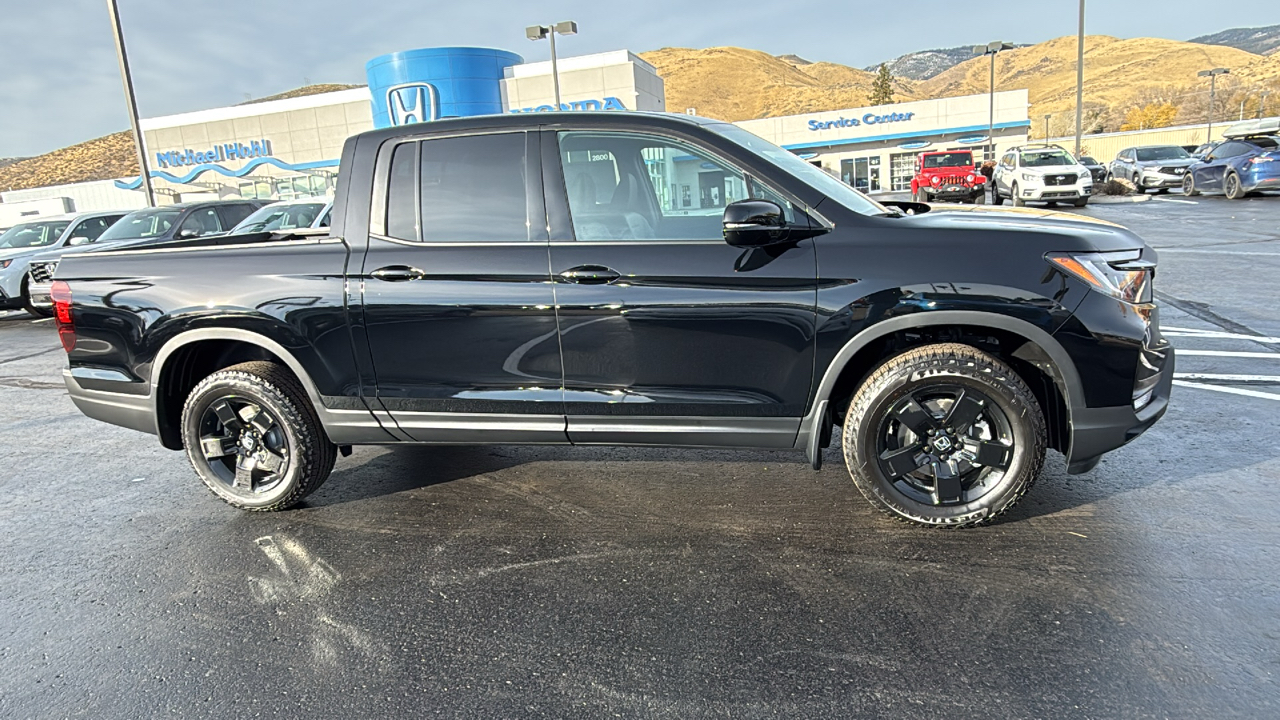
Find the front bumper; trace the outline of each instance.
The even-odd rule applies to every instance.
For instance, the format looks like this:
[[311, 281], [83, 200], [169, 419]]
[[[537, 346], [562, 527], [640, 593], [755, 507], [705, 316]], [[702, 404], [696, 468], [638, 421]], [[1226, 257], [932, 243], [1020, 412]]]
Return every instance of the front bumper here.
[[28, 287], [29, 302], [34, 306], [40, 308], [52, 308], [51, 291], [52, 283], [44, 284], [30, 283]]
[[1023, 201], [1055, 201], [1072, 200], [1089, 197], [1093, 191], [1092, 184], [1078, 184], [1074, 185], [1027, 187], [1018, 186], [1019, 196]]
[[1176, 174], [1156, 173], [1148, 171], [1144, 171], [1141, 176], [1143, 186], [1146, 188], [1178, 188], [1182, 187], [1185, 172]]
[[938, 187], [928, 186], [922, 189], [928, 201], [942, 201], [965, 200], [980, 197], [985, 191], [985, 183], [971, 186], [959, 185], [947, 185]]
[[1074, 408], [1071, 417], [1072, 434], [1068, 460], [1068, 474], [1077, 474], [1089, 471], [1097, 465], [1102, 455], [1123, 446], [1139, 436], [1161, 418], [1168, 408], [1175, 366], [1175, 353], [1173, 347], [1168, 347], [1163, 367], [1160, 373], [1151, 398], [1141, 409], [1135, 410], [1133, 405], [1096, 408]]
[[93, 419], [158, 436], [153, 400], [150, 394], [137, 394], [99, 389], [104, 386], [122, 385], [116, 378], [104, 379], [105, 372], [84, 368], [68, 369], [63, 370], [65, 384], [72, 401], [83, 414]]

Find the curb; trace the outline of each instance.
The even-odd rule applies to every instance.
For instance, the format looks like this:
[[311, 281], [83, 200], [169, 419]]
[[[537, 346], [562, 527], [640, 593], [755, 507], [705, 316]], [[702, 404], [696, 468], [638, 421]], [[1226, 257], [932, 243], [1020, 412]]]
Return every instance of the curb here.
[[1146, 202], [1152, 200], [1152, 195], [1141, 194], [1143, 195], [1119, 196], [1095, 195], [1090, 197], [1089, 204], [1120, 204]]

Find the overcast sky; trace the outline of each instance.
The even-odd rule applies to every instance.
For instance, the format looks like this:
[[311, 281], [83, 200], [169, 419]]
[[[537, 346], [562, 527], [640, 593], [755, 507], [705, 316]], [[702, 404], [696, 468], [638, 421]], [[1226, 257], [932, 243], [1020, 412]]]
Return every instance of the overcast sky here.
[[[462, 1], [418, 0], [119, 0], [141, 115], [148, 117], [218, 107], [287, 90], [311, 82], [364, 83], [364, 61], [385, 52], [441, 45], [480, 45], [514, 50], [529, 60], [546, 60], [548, 43], [525, 40], [523, 26], [569, 19], [578, 21], [581, 34], [561, 40], [560, 54], [573, 55], [623, 48], [638, 52], [667, 46], [700, 47], [732, 45], [861, 67], [916, 50], [1000, 40], [1032, 43], [1075, 32], [1076, 0], [1024, 0], [1004, 3], [979, 0], [736, 0], [553, 1], [501, 0]], [[34, 155], [128, 127], [105, 0], [0, 0], [0, 157]], [[1155, 36], [1182, 40], [1240, 25], [1260, 26], [1280, 23], [1280, 0], [1232, 0], [1228, 14], [1201, 0], [1091, 0], [1087, 32], [1125, 37]]]

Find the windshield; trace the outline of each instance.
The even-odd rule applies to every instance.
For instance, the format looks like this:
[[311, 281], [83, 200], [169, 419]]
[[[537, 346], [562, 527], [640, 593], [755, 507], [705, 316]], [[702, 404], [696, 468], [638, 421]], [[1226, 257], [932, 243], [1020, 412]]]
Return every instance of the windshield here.
[[1183, 148], [1176, 146], [1162, 146], [1160, 147], [1137, 148], [1136, 153], [1136, 159], [1141, 162], [1146, 161], [1157, 161], [1187, 159], [1191, 157]]
[[892, 215], [896, 214], [843, 182], [798, 157], [794, 154], [736, 126], [725, 123], [706, 126], [711, 130], [740, 146], [767, 159], [778, 168], [806, 182], [822, 192], [828, 197], [855, 212], [866, 215]]
[[175, 224], [183, 211], [176, 209], [141, 210], [125, 216], [105, 231], [99, 238], [98, 242], [154, 237], [162, 235]]
[[1097, 160], [1090, 156], [1082, 156], [1080, 159], [1081, 163], [1085, 165], [1100, 165]]
[[1051, 148], [1047, 149], [1023, 151], [1021, 155], [1022, 167], [1046, 167], [1070, 165], [1076, 165], [1074, 158], [1067, 152], [1059, 148]]
[[973, 163], [972, 154], [968, 152], [957, 152], [955, 153], [949, 153], [930, 155], [923, 157], [923, 168], [960, 167], [973, 167]]
[[70, 221], [48, 221], [19, 224], [0, 235], [0, 248], [23, 248], [40, 247], [50, 245], [58, 239], [68, 225]]
[[239, 223], [231, 232], [235, 233], [254, 232], [265, 232], [309, 227], [325, 206], [324, 202], [266, 206], [258, 210]]

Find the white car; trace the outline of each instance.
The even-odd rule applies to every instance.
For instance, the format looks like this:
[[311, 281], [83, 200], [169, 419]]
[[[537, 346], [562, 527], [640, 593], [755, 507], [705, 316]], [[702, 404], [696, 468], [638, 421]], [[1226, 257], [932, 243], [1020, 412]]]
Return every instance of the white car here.
[[1093, 182], [1090, 170], [1064, 149], [1055, 145], [1027, 145], [1013, 148], [1005, 152], [995, 169], [993, 180], [993, 203], [1000, 206], [1006, 197], [1016, 206], [1022, 206], [1029, 202], [1042, 202], [1050, 204], [1069, 202], [1078, 207], [1084, 207], [1093, 191]]
[[48, 312], [32, 304], [28, 277], [29, 263], [34, 256], [47, 252], [61, 250], [95, 242], [102, 233], [129, 211], [120, 210], [37, 217], [12, 227], [0, 235], [0, 308], [25, 308], [31, 315], [46, 316]]
[[332, 203], [325, 198], [303, 198], [273, 203], [262, 207], [236, 225], [229, 234], [256, 232], [271, 232], [304, 228], [328, 227]]

